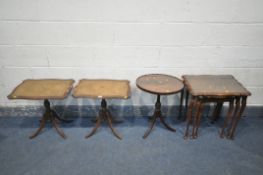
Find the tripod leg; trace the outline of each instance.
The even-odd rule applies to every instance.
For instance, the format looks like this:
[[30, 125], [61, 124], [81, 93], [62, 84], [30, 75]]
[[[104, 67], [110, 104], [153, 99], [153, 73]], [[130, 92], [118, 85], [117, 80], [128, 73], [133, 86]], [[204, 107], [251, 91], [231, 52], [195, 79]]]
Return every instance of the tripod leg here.
[[84, 137], [86, 138], [86, 139], [90, 137], [95, 134], [96, 130], [99, 128], [101, 121], [100, 115], [98, 118], [97, 116], [96, 124], [92, 131]]
[[166, 123], [162, 115], [158, 118], [160, 118], [161, 123], [163, 123], [166, 128], [173, 132], [176, 132], [176, 129], [173, 128]]
[[47, 115], [49, 114], [45, 113], [42, 118], [40, 122], [40, 126], [36, 132], [29, 137], [31, 139], [35, 138], [38, 134], [39, 136], [39, 134], [43, 129], [45, 126], [47, 119], [48, 121], [48, 116]]
[[111, 119], [109, 113], [110, 112], [106, 112], [106, 119], [112, 132], [117, 138], [121, 140], [122, 139], [120, 135], [116, 132], [112, 125]]
[[145, 133], [143, 137], [143, 139], [146, 139], [152, 130], [155, 124], [156, 120], [157, 117], [155, 116], [153, 116], [153, 118], [150, 122], [150, 126], [146, 132]]
[[54, 128], [55, 128], [57, 132], [62, 138], [66, 139], [66, 136], [63, 131], [59, 128], [58, 123], [58, 119], [57, 118], [53, 118], [52, 120], [52, 124]]

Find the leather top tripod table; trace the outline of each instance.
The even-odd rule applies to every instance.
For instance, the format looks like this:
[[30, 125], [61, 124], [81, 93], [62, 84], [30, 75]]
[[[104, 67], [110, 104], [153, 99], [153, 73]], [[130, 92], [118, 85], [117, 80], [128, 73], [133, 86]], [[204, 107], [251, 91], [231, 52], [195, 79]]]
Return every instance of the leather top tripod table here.
[[26, 80], [25, 80], [14, 89], [12, 93], [7, 97], [10, 99], [17, 99], [38, 100], [44, 100], [44, 104], [45, 110], [44, 114], [40, 122], [40, 126], [36, 132], [32, 135], [31, 134], [30, 139], [34, 138], [42, 131], [45, 126], [46, 122], [50, 121], [57, 132], [62, 138], [66, 138], [66, 136], [62, 130], [60, 129], [58, 125], [59, 121], [63, 121], [67, 122], [67, 120], [65, 120], [59, 117], [57, 113], [50, 107], [50, 103], [48, 99], [65, 99], [72, 88], [74, 82], [75, 81], [70, 79], [66, 80], [58, 79], [28, 79]]
[[155, 110], [153, 115], [150, 119], [150, 125], [148, 129], [145, 133], [143, 137], [145, 139], [146, 139], [152, 130], [154, 126], [157, 119], [158, 118], [160, 118], [161, 123], [163, 123], [165, 127], [171, 131], [175, 132], [176, 130], [167, 124], [164, 119], [161, 112], [161, 107], [160, 96], [163, 95], [167, 95], [174, 94], [180, 92], [181, 92], [181, 100], [179, 112], [179, 116], [181, 113], [182, 107], [183, 91], [184, 85], [182, 81], [177, 78], [173, 76], [161, 74], [147, 74], [149, 75], [144, 75], [137, 78], [136, 83], [139, 88], [144, 91], [157, 95], [157, 100], [155, 104]]
[[78, 98], [90, 98], [101, 99], [101, 109], [100, 109], [98, 117], [96, 119], [96, 124], [92, 131], [84, 138], [88, 138], [92, 136], [96, 131], [100, 125], [101, 121], [104, 120], [107, 122], [112, 132], [117, 138], [121, 140], [122, 139], [120, 135], [116, 132], [112, 125], [112, 121], [113, 119], [108, 109], [107, 108], [107, 104], [106, 99], [126, 99], [129, 97], [130, 93], [130, 88], [129, 81], [127, 80], [116, 80], [96, 79], [82, 79], [74, 89], [73, 92], [73, 97]]
[[[225, 129], [229, 129], [226, 135], [229, 139], [234, 139], [234, 134], [239, 120], [246, 106], [247, 95], [248, 97], [252, 94], [245, 88], [231, 75], [184, 75], [183, 78], [187, 91], [187, 98], [189, 92], [192, 97], [187, 113], [187, 125], [184, 139], [188, 138], [189, 127], [190, 123], [193, 122], [192, 138], [197, 138], [198, 134], [198, 130], [200, 123], [204, 103], [213, 102], [217, 104], [213, 113], [213, 120], [217, 119], [221, 111], [222, 106], [224, 102], [229, 102], [229, 109], [225, 118], [224, 123], [222, 129], [220, 133], [220, 137], [223, 138], [225, 134]], [[195, 108], [195, 116], [193, 117], [194, 121], [192, 122], [192, 113]]]

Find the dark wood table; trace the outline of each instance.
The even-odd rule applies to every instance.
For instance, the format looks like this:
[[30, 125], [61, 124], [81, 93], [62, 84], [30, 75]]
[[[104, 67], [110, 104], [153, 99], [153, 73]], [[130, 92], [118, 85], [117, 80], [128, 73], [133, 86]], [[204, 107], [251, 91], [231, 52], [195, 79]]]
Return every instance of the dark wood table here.
[[60, 129], [58, 125], [59, 121], [67, 122], [71, 122], [69, 121], [59, 117], [59, 116], [54, 109], [51, 109], [49, 99], [65, 99], [72, 88], [74, 81], [75, 80], [68, 79], [70, 80], [52, 79], [27, 79], [17, 86], [8, 97], [10, 99], [16, 99], [39, 100], [44, 100], [44, 103], [45, 111], [40, 123], [40, 126], [34, 134], [30, 136], [30, 140], [36, 137], [42, 131], [45, 126], [47, 122], [51, 122], [53, 127], [55, 128], [57, 132], [62, 138], [66, 138], [66, 136], [62, 130]]
[[105, 120], [108, 124], [112, 132], [117, 138], [121, 140], [122, 138], [115, 130], [112, 125], [112, 122], [113, 118], [110, 112], [107, 108], [107, 104], [106, 99], [125, 99], [129, 98], [130, 94], [130, 88], [129, 81], [127, 80], [117, 80], [97, 79], [82, 79], [74, 89], [73, 92], [73, 97], [78, 98], [88, 98], [101, 99], [101, 109], [97, 118], [96, 119], [96, 124], [92, 131], [84, 138], [88, 138], [92, 136], [96, 131], [99, 127], [101, 123], [101, 121]]
[[152, 130], [158, 117], [160, 120], [168, 130], [175, 132], [176, 130], [167, 124], [165, 121], [161, 111], [161, 107], [160, 96], [163, 95], [168, 95], [175, 94], [179, 92], [181, 92], [181, 98], [180, 102], [179, 115], [181, 114], [182, 108], [183, 93], [184, 93], [183, 89], [184, 87], [183, 82], [179, 79], [173, 76], [161, 74], [148, 74], [146, 75], [140, 76], [136, 81], [137, 86], [142, 90], [153, 94], [157, 95], [157, 99], [155, 105], [155, 110], [153, 115], [150, 119], [150, 125], [148, 129], [145, 133], [143, 137], [145, 139], [146, 139]]
[[[191, 96], [191, 100], [187, 112], [187, 124], [184, 139], [188, 138], [189, 134], [189, 127], [191, 123], [193, 123], [192, 138], [198, 138], [198, 130], [200, 123], [202, 112], [205, 103], [216, 103], [215, 109], [213, 113], [213, 121], [217, 120], [222, 108], [224, 102], [229, 102], [229, 109], [225, 118], [223, 126], [219, 136], [222, 138], [225, 136], [225, 129], [229, 129], [226, 135], [228, 139], [233, 139], [236, 128], [240, 118], [246, 106], [247, 95], [248, 96], [252, 95], [246, 88], [231, 75], [182, 75], [187, 91], [186, 98], [186, 107], [188, 103], [188, 98], [189, 92]], [[193, 111], [195, 111], [195, 115], [193, 117]]]

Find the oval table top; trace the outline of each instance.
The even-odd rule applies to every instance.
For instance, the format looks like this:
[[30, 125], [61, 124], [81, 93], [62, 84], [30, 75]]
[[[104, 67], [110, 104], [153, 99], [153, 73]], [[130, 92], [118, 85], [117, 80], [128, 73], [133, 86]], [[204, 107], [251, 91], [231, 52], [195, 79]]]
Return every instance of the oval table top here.
[[164, 95], [174, 94], [180, 91], [184, 88], [184, 85], [182, 81], [176, 77], [170, 75], [162, 74], [147, 74], [137, 78], [136, 83], [137, 86], [141, 89], [147, 92], [155, 94]]

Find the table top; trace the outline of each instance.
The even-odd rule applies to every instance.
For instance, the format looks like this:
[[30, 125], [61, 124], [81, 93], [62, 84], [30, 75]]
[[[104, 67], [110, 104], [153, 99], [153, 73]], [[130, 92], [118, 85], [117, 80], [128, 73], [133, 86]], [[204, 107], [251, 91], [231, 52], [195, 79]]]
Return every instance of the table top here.
[[70, 79], [65, 79], [67, 80], [61, 79], [27, 79], [17, 86], [8, 97], [10, 99], [29, 99], [33, 100], [54, 99], [64, 99], [68, 94], [72, 88], [73, 86], [74, 80]]
[[176, 77], [168, 75], [162, 74], [146, 74], [148, 75], [144, 75], [137, 78], [136, 83], [139, 88], [147, 92], [155, 94], [166, 95], [177, 93], [183, 89], [184, 85], [182, 81]]
[[78, 85], [74, 88], [73, 93], [73, 97], [80, 98], [85, 98], [87, 97], [92, 98], [109, 99], [114, 98], [127, 99], [130, 95], [130, 84], [128, 80], [118, 80], [100, 79], [83, 79], [79, 81]]
[[196, 96], [248, 96], [252, 94], [239, 82], [231, 75], [183, 75], [182, 77], [185, 83], [185, 84], [191, 95]]

